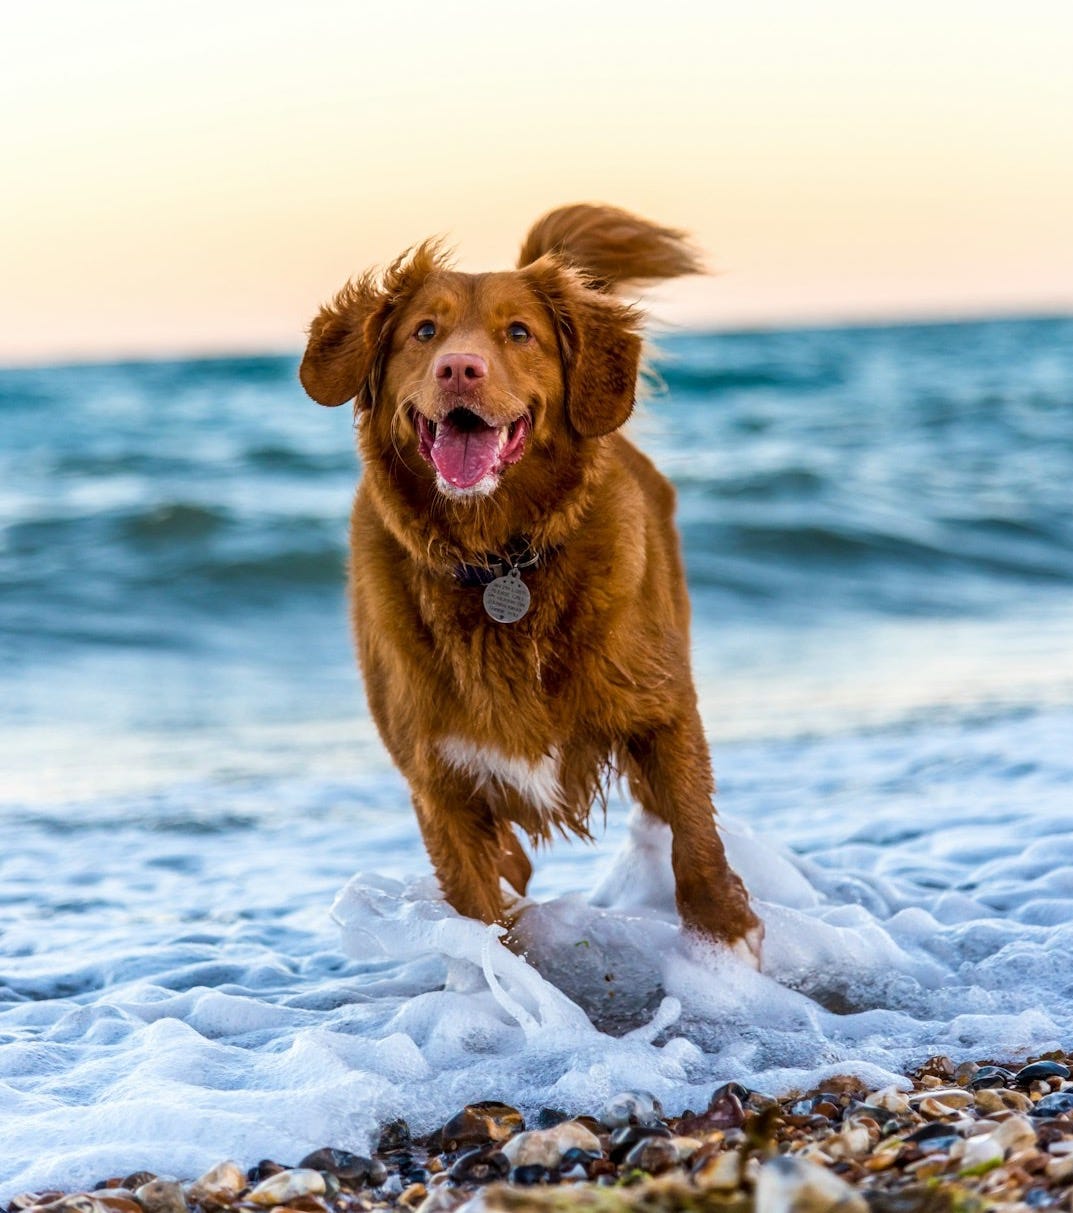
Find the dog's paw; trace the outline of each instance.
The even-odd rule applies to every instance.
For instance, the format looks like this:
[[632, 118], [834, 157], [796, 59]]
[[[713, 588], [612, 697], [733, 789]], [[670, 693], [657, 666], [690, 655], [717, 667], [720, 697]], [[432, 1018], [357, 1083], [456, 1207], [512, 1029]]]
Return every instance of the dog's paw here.
[[751, 928], [740, 938], [729, 945], [731, 952], [741, 961], [757, 971], [761, 971], [762, 953], [762, 944], [764, 936], [764, 925], [758, 921], [755, 926]]

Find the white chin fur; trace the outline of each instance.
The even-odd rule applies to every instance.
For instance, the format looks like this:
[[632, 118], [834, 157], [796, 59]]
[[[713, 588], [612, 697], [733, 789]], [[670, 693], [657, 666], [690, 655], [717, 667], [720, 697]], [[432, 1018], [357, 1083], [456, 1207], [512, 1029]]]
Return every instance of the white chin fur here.
[[487, 496], [494, 492], [499, 483], [499, 475], [494, 472], [490, 472], [473, 485], [466, 488], [460, 488], [452, 484], [437, 471], [437, 488], [444, 496], [457, 500], [463, 500], [478, 497]]

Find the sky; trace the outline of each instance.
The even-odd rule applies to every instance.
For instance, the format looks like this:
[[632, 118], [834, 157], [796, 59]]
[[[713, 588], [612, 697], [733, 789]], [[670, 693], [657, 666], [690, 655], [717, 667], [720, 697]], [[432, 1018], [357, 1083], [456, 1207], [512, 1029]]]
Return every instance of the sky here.
[[351, 276], [432, 234], [446, 235], [465, 270], [508, 268], [531, 221], [565, 201], [608, 201], [693, 232], [712, 274], [661, 288], [652, 301], [657, 315], [670, 323], [724, 327], [1073, 311], [1073, 7], [1067, 0], [797, 0], [619, 3], [585, 0], [427, 2], [188, 0], [40, 0], [4, 6], [0, 34], [0, 364], [160, 354], [296, 350], [317, 307]]

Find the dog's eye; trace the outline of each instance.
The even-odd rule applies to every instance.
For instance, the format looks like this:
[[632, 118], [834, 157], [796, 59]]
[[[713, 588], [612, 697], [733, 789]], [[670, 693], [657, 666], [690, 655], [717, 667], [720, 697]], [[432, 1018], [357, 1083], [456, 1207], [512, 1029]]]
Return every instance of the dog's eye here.
[[417, 328], [414, 333], [415, 338], [419, 341], [424, 342], [430, 341], [436, 334], [436, 325], [431, 321], [423, 321]]
[[523, 324], [519, 322], [514, 322], [507, 326], [506, 332], [509, 340], [516, 343], [523, 343], [528, 341], [531, 336], [530, 330]]

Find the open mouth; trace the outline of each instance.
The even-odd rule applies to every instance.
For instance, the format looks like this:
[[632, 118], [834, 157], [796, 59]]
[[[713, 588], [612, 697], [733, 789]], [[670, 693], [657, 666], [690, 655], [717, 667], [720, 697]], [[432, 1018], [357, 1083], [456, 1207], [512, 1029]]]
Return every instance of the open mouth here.
[[526, 413], [509, 423], [497, 427], [490, 425], [470, 409], [459, 406], [435, 423], [419, 412], [414, 412], [421, 456], [434, 467], [442, 481], [452, 488], [460, 491], [493, 487], [503, 467], [517, 462], [522, 456], [531, 424]]

